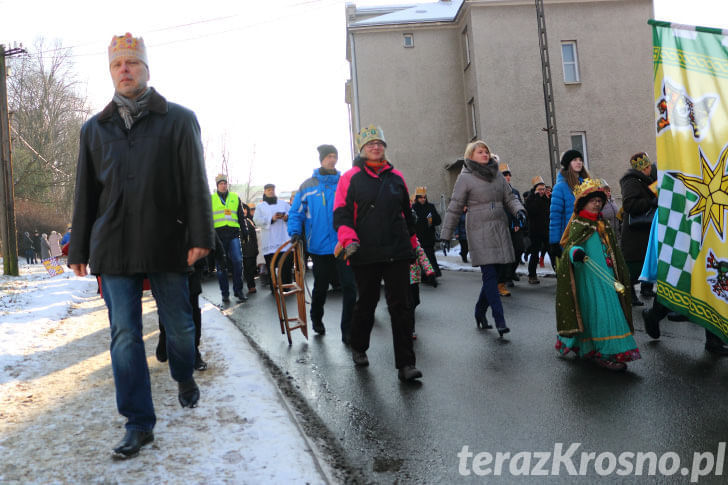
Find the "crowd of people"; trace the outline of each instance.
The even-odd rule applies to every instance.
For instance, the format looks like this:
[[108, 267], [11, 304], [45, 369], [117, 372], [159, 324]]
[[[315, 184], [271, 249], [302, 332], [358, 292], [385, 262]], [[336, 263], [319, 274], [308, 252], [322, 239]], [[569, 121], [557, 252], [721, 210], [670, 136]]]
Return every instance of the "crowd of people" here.
[[41, 264], [44, 260], [48, 260], [52, 258], [59, 258], [64, 255], [67, 255], [71, 232], [71, 225], [69, 224], [65, 233], [62, 237], [59, 232], [51, 231], [49, 236], [47, 233], [41, 233], [36, 229], [32, 235], [27, 231], [18, 237], [18, 245], [19, 255], [25, 257], [27, 264]]
[[[195, 407], [201, 395], [192, 372], [208, 368], [200, 353], [200, 274], [214, 267], [223, 304], [230, 304], [229, 280], [232, 276], [232, 294], [241, 304], [257, 291], [256, 276], [264, 278], [275, 252], [288, 244], [301, 244], [312, 263], [314, 285], [310, 310], [311, 325], [316, 334], [325, 335], [324, 311], [329, 285], [340, 287], [343, 301], [339, 322], [341, 341], [350, 348], [354, 366], [369, 366], [367, 352], [382, 284], [391, 321], [397, 378], [410, 382], [422, 378], [414, 357], [415, 317], [421, 281], [436, 287], [441, 272], [435, 252], [437, 243], [447, 252], [454, 237], [459, 241], [461, 259], [480, 269], [482, 288], [474, 294], [473, 318], [479, 329], [491, 329], [488, 308], [500, 339], [510, 332], [501, 298], [510, 296], [522, 257], [528, 260], [528, 284], [540, 284], [536, 270], [547, 254], [557, 273], [556, 310], [556, 348], [560, 354], [574, 353], [612, 371], [622, 371], [641, 356], [633, 337], [632, 306], [654, 296], [649, 277], [636, 289], [650, 239], [651, 218], [657, 206], [655, 167], [644, 152], [636, 153], [620, 183], [623, 200], [621, 210], [612, 202], [608, 183], [589, 174], [580, 151], [566, 150], [553, 190], [536, 174], [522, 195], [514, 187], [510, 165], [500, 160], [483, 140], [472, 141], [465, 147], [464, 160], [443, 219], [421, 185], [411, 194], [403, 174], [387, 159], [387, 142], [381, 127], [370, 125], [356, 133], [357, 152], [351, 170], [337, 172], [338, 150], [329, 144], [318, 145], [319, 164], [289, 202], [277, 197], [274, 183], [265, 184], [262, 202], [248, 204], [228, 188], [227, 174], [218, 174], [212, 194], [208, 188], [199, 126], [194, 112], [167, 100], [149, 85], [149, 64], [143, 39], [127, 34], [113, 37], [108, 49], [110, 74], [115, 89], [111, 103], [82, 125], [72, 225], [67, 263], [77, 276], [96, 275], [108, 310], [111, 330], [111, 358], [118, 412], [127, 418], [125, 435], [112, 451], [120, 459], [132, 457], [154, 439], [155, 416], [141, 324], [142, 290], [150, 288], [158, 306], [160, 337], [156, 353], [159, 361], [168, 361], [171, 376], [178, 384], [178, 401], [182, 407]], [[29, 262], [60, 254], [61, 237], [24, 233], [21, 246]], [[659, 339], [659, 321], [668, 312], [656, 302], [644, 315], [648, 335]], [[283, 284], [291, 281], [292, 261], [287, 260], [278, 274]], [[708, 350], [728, 354], [728, 349], [719, 339], [706, 342]]]

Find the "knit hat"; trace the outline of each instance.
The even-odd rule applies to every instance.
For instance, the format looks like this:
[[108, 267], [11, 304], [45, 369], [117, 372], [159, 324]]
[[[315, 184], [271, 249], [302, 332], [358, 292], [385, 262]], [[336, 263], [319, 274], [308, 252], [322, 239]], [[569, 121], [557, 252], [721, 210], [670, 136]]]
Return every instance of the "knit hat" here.
[[630, 159], [630, 163], [632, 168], [636, 170], [641, 171], [651, 166], [652, 164], [648, 156], [645, 152], [640, 152], [633, 155]]
[[220, 173], [222, 174], [218, 174], [215, 179], [216, 183], [216, 185], [223, 181], [227, 182], [227, 176], [228, 175]]
[[318, 145], [317, 149], [319, 153], [319, 157], [320, 161], [322, 161], [330, 154], [334, 154], [338, 156], [338, 152], [336, 148], [332, 145], [328, 144], [323, 144], [319, 146]]
[[499, 171], [502, 173], [506, 173], [504, 172], [512, 173], [508, 164], [504, 162], [500, 162], [499, 165]]
[[125, 35], [113, 36], [110, 44], [108, 48], [109, 64], [110, 64], [117, 58], [121, 56], [128, 56], [137, 58], [143, 62], [147, 67], [149, 66], [145, 44], [142, 37], [134, 38], [128, 31]]
[[356, 143], [358, 151], [362, 152], [361, 151], [364, 145], [372, 141], [377, 140], [381, 141], [386, 148], [387, 144], [382, 130], [379, 126], [369, 125], [368, 127], [362, 128], [356, 136]]
[[570, 149], [563, 153], [561, 160], [561, 164], [564, 169], [568, 169], [569, 166], [572, 160], [576, 158], [581, 158], [583, 161], [583, 157], [582, 153], [574, 149]]
[[265, 184], [264, 186], [264, 190], [270, 189], [271, 188], [275, 188], [275, 185], [270, 183], [269, 184]]
[[536, 186], [541, 184], [545, 185], [545, 183], [542, 177], [540, 176], [536, 176], [531, 179], [531, 181], [532, 187], [536, 187]]

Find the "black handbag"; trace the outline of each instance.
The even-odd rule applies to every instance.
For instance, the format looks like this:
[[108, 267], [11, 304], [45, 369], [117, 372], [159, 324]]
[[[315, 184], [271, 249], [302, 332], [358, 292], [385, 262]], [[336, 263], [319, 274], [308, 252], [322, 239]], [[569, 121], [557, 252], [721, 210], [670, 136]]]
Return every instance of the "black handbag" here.
[[647, 212], [643, 214], [638, 216], [628, 215], [628, 224], [629, 228], [634, 229], [648, 229], [651, 227], [657, 207], [651, 207]]

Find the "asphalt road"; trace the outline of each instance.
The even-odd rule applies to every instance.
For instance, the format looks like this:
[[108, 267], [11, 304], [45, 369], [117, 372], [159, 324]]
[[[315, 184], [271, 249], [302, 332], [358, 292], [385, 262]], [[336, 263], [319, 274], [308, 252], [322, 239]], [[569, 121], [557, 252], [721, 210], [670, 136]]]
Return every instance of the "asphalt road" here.
[[[338, 460], [355, 471], [352, 480], [376, 483], [595, 483], [689, 483], [693, 473], [700, 483], [725, 483], [704, 452], [712, 452], [720, 467], [719, 443], [728, 441], [728, 420], [726, 416], [726, 381], [728, 358], [715, 357], [704, 350], [704, 330], [690, 323], [662, 322], [663, 337], [652, 342], [644, 332], [639, 309], [635, 309], [636, 337], [643, 359], [630, 364], [627, 373], [612, 373], [587, 362], [556, 356], [554, 304], [555, 278], [542, 278], [540, 285], [528, 285], [523, 277], [503, 304], [511, 333], [501, 340], [494, 330], [478, 330], [471, 313], [480, 287], [479, 273], [444, 271], [438, 289], [423, 285], [416, 314], [418, 338], [415, 343], [417, 366], [425, 374], [420, 384], [404, 384], [397, 380], [389, 319], [383, 294], [377, 310], [367, 368], [354, 368], [349, 348], [342, 344], [338, 329], [341, 295], [330, 291], [324, 321], [328, 330], [325, 336], [294, 334], [291, 347], [281, 332], [272, 294], [263, 287], [249, 301], [230, 310], [229, 315], [285, 377], [323, 424], [321, 430], [309, 429], [315, 439], [336, 440], [344, 456]], [[220, 302], [216, 280], [209, 280], [202, 289], [206, 298]], [[570, 448], [575, 450], [570, 462], [556, 459], [560, 449], [566, 455]], [[639, 455], [644, 464], [638, 466], [638, 453], [655, 452], [655, 457]], [[503, 463], [499, 472], [496, 462], [500, 452]], [[648, 476], [653, 463], [656, 468], [654, 476]]]

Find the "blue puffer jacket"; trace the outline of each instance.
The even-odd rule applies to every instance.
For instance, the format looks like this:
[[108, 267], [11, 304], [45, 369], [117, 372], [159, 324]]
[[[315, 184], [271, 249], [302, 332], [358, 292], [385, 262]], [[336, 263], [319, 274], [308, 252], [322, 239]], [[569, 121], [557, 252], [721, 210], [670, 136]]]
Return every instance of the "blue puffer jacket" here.
[[290, 236], [305, 234], [307, 249], [310, 254], [323, 255], [333, 254], [337, 241], [337, 235], [333, 225], [334, 199], [340, 175], [339, 171], [333, 175], [323, 175], [319, 173], [319, 169], [314, 169], [312, 177], [306, 180], [300, 187], [295, 197], [291, 208], [288, 214], [288, 232]]
[[[549, 239], [549, 244], [559, 243], [565, 229], [574, 210], [574, 204], [575, 198], [564, 176], [559, 172], [557, 176], [557, 180], [552, 190], [550, 206]], [[584, 181], [580, 176], [579, 181]]]

